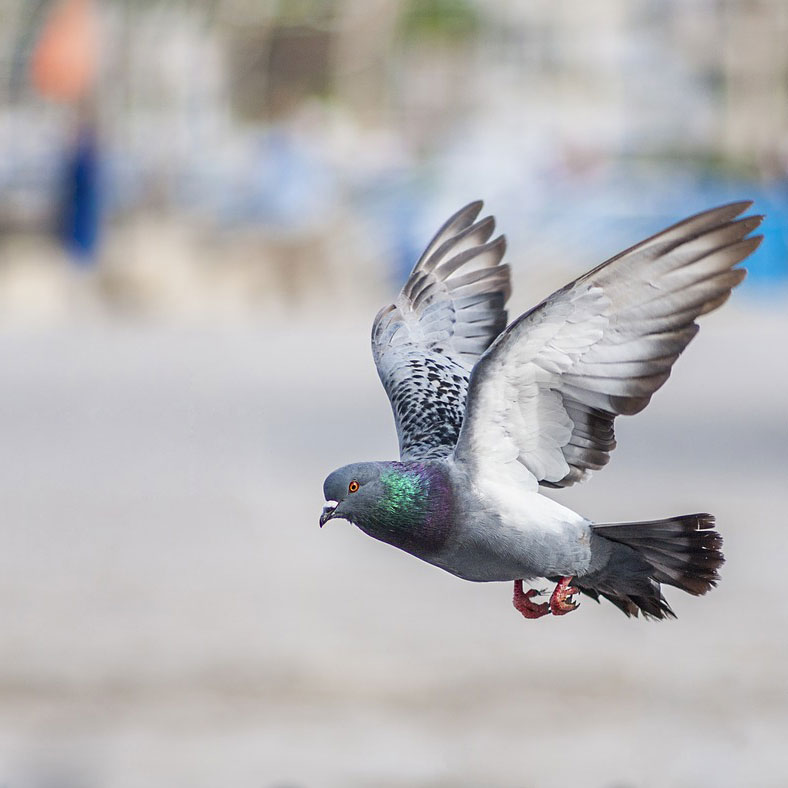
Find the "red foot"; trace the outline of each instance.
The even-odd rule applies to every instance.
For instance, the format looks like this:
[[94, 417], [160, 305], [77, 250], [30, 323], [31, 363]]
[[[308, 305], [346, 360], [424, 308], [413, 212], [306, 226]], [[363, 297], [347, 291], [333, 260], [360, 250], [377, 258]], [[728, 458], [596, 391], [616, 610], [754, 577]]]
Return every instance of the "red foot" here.
[[514, 590], [513, 605], [525, 618], [530, 619], [539, 618], [550, 613], [550, 607], [547, 602], [538, 604], [531, 601], [532, 597], [539, 594], [537, 590], [531, 589], [527, 592], [523, 591], [523, 580], [516, 580], [514, 583]]
[[552, 614], [557, 616], [564, 615], [578, 608], [579, 604], [572, 601], [571, 596], [578, 593], [578, 589], [570, 586], [572, 577], [562, 577], [556, 587], [551, 596], [549, 603], [549, 607]]

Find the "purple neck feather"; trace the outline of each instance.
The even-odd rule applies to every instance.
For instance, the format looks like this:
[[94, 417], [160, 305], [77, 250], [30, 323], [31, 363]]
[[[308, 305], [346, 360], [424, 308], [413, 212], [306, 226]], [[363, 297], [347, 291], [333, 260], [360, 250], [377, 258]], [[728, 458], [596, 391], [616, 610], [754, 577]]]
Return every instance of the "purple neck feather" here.
[[452, 524], [452, 490], [442, 463], [427, 461], [423, 462], [387, 462], [381, 471], [380, 481], [384, 490], [377, 505], [358, 525], [369, 535], [419, 556], [424, 556], [436, 552], [445, 542]]

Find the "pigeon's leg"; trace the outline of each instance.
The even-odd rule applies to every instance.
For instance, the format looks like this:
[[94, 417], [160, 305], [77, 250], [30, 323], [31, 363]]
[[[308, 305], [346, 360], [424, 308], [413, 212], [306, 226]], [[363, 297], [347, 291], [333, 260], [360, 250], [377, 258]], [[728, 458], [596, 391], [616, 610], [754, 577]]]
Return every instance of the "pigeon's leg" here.
[[576, 609], [580, 605], [572, 601], [571, 596], [578, 593], [578, 589], [570, 586], [572, 577], [562, 577], [558, 583], [550, 598], [549, 604], [550, 610], [554, 616], [564, 615]]
[[514, 580], [514, 590], [513, 605], [525, 618], [530, 619], [539, 618], [550, 613], [550, 607], [547, 602], [538, 604], [531, 601], [531, 597], [538, 595], [542, 592], [533, 589], [523, 592], [523, 580]]

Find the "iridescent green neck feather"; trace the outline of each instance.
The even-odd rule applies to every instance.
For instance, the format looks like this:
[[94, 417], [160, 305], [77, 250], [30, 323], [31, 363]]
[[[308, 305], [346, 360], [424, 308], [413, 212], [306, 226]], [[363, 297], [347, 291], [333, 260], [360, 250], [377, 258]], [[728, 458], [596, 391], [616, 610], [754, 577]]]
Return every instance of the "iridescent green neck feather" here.
[[382, 472], [380, 479], [386, 491], [380, 501], [380, 505], [390, 516], [398, 516], [403, 515], [411, 517], [420, 512], [429, 493], [429, 480], [420, 476], [416, 471], [404, 471], [391, 469]]
[[436, 464], [426, 463], [391, 463], [380, 473], [381, 496], [366, 522], [358, 523], [361, 528], [374, 537], [417, 554], [428, 554], [440, 548], [444, 543], [451, 525], [451, 490], [444, 470]]

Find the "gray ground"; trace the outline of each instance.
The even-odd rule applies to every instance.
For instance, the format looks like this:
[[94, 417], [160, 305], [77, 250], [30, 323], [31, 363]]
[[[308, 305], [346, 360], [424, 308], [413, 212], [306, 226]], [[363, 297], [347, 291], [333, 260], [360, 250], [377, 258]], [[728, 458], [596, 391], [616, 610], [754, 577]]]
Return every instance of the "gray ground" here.
[[79, 326], [5, 329], [0, 338], [4, 390], [0, 399], [0, 489], [3, 505], [0, 580], [0, 784], [41, 786], [354, 788], [358, 786], [677, 787], [788, 786], [788, 622], [783, 571], [788, 553], [785, 469], [788, 317], [735, 304], [710, 319], [650, 408], [634, 420], [619, 422], [619, 447], [609, 468], [586, 485], [562, 494], [561, 499], [598, 520], [647, 518], [707, 509], [717, 514], [728, 558], [720, 588], [701, 600], [668, 592], [680, 620], [661, 624], [628, 620], [611, 606], [585, 601], [571, 617], [526, 622], [512, 609], [510, 586], [467, 584], [366, 537], [342, 521], [318, 529], [323, 475], [347, 461], [394, 456], [395, 440], [388, 407], [370, 361], [367, 333], [373, 309], [282, 331], [283, 322], [183, 328], [88, 320]]

